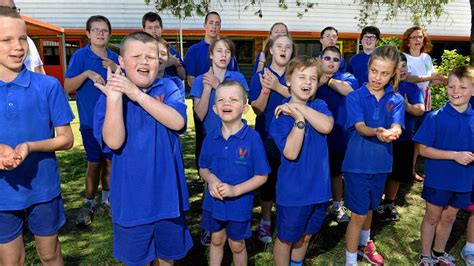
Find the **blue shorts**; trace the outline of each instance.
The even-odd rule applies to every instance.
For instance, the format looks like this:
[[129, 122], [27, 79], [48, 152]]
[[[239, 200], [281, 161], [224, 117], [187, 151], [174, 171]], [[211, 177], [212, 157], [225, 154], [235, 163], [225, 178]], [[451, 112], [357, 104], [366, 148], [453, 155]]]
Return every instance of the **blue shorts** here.
[[384, 190], [387, 175], [386, 173], [376, 174], [347, 173], [344, 173], [344, 185], [345, 183], [344, 193], [345, 205], [353, 212], [360, 215], [367, 215], [369, 210], [376, 210], [381, 200]]
[[191, 235], [186, 224], [185, 217], [182, 213], [181, 217], [161, 220], [148, 224], [131, 227], [123, 227], [113, 222], [113, 254], [115, 258], [120, 260], [129, 265], [144, 265], [158, 258], [173, 260], [184, 258], [193, 245]]
[[468, 207], [470, 203], [471, 197], [471, 192], [456, 192], [429, 187], [425, 185], [422, 192], [422, 198], [428, 202], [434, 205], [442, 207], [451, 206], [460, 209], [464, 209]]
[[202, 220], [201, 224], [202, 228], [211, 233], [221, 231], [222, 229], [226, 229], [226, 234], [229, 239], [237, 241], [246, 239], [252, 237], [251, 230], [251, 221], [249, 220], [244, 222], [232, 221], [223, 221], [213, 218], [211, 211], [203, 210], [202, 216]]
[[57, 234], [60, 228], [65, 224], [66, 220], [63, 201], [60, 195], [49, 201], [35, 204], [34, 204], [23, 210], [7, 211], [0, 211], [0, 244], [4, 244], [15, 240], [22, 232], [25, 219], [28, 219], [28, 225], [29, 229], [34, 235], [41, 236], [51, 236]]
[[318, 232], [320, 229], [326, 216], [327, 206], [328, 208], [328, 202], [324, 203], [314, 204], [303, 206], [285, 206], [277, 205], [276, 211], [277, 215], [277, 236], [279, 240], [291, 243], [297, 243], [302, 238], [304, 234], [308, 235], [312, 235]]
[[89, 162], [96, 163], [102, 162], [106, 159], [111, 159], [113, 154], [109, 153], [104, 153], [104, 152], [101, 147], [97, 140], [94, 136], [93, 134], [93, 130], [90, 129], [80, 130], [81, 133], [83, 144], [86, 154], [87, 159]]

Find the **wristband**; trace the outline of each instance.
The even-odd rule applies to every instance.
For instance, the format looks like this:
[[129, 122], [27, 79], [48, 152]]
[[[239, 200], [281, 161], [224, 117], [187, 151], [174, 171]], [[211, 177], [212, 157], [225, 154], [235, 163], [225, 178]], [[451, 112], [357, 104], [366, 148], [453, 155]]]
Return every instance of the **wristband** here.
[[327, 83], [328, 86], [331, 86], [331, 82], [333, 81], [333, 78], [330, 78]]

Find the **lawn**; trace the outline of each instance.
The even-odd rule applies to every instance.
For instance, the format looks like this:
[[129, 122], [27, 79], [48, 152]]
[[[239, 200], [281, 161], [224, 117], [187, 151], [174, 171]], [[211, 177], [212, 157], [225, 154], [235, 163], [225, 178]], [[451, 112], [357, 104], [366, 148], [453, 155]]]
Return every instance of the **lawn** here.
[[[57, 153], [58, 160], [61, 172], [62, 183], [61, 187], [66, 209], [67, 223], [60, 231], [60, 238], [62, 246], [62, 252], [66, 265], [91, 265], [120, 264], [112, 257], [112, 232], [110, 219], [103, 213], [96, 213], [92, 226], [86, 229], [75, 227], [75, 219], [84, 197], [84, 178], [86, 163], [81, 137], [78, 131], [79, 126], [75, 102], [70, 102], [77, 117], [72, 124], [75, 138], [74, 147], [70, 150]], [[417, 183], [412, 186], [403, 186], [400, 192], [404, 196], [397, 202], [401, 216], [401, 221], [386, 223], [373, 221], [372, 237], [376, 242], [380, 253], [384, 255], [388, 265], [412, 265], [416, 262], [420, 246], [419, 228], [424, 212], [424, 202], [420, 197], [422, 185]], [[190, 193], [190, 210], [187, 214], [187, 219], [194, 241], [194, 246], [186, 258], [177, 262], [176, 265], [206, 265], [208, 249], [200, 244], [199, 239], [203, 184], [197, 175], [194, 163], [194, 134], [191, 108], [188, 108], [188, 133], [182, 137], [187, 180]], [[321, 231], [313, 237], [305, 261], [306, 265], [342, 265], [344, 261], [344, 239], [346, 224], [338, 225], [328, 217]], [[252, 224], [253, 237], [247, 240], [247, 248], [251, 265], [272, 265], [272, 244], [266, 245], [259, 242], [256, 236], [256, 228], [259, 218], [259, 207], [255, 206]], [[465, 241], [467, 214], [460, 212], [447, 248], [460, 262], [459, 252]], [[32, 234], [26, 233], [25, 242], [27, 255], [26, 264], [40, 264], [36, 253]], [[229, 248], [225, 252], [224, 265], [230, 265], [232, 258]], [[245, 116], [251, 126], [255, 124], [255, 115], [251, 112]]]

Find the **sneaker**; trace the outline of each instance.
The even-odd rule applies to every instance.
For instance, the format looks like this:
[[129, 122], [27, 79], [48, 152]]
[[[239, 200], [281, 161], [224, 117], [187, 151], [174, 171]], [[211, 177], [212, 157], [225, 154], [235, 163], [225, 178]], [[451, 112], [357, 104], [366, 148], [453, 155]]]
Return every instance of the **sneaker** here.
[[431, 257], [421, 256], [420, 254], [417, 264], [419, 266], [434, 266], [439, 262]]
[[210, 246], [211, 242], [211, 233], [212, 232], [208, 231], [202, 229], [201, 232], [201, 236], [200, 241], [202, 245], [206, 246]]
[[266, 244], [273, 242], [272, 241], [271, 230], [271, 226], [269, 225], [264, 224], [260, 223], [258, 229], [258, 239], [262, 242]]
[[341, 201], [339, 206], [336, 210], [333, 205], [332, 212], [332, 214], [336, 219], [338, 223], [344, 223], [349, 222], [350, 219], [348, 215], [347, 214], [347, 210], [342, 201]]
[[366, 245], [363, 249], [363, 258], [364, 258], [370, 263], [376, 265], [382, 265], [384, 264], [384, 260], [383, 256], [379, 254], [376, 250], [376, 247], [373, 241], [371, 240], [369, 240]]
[[433, 259], [437, 260], [437, 265], [442, 265], [455, 266], [456, 264], [455, 258], [453, 256], [446, 252], [441, 256], [437, 257], [433, 253], [431, 254]]
[[461, 251], [461, 257], [464, 261], [467, 266], [474, 266], [474, 252], [469, 252], [465, 250], [465, 247], [463, 247], [463, 249]]
[[380, 221], [398, 221], [399, 219], [399, 214], [394, 203], [390, 203], [392, 204], [379, 205], [376, 212], [375, 213], [377, 217]]
[[100, 209], [110, 218], [112, 218], [112, 214], [111, 207], [109, 202], [102, 202], [100, 205]]
[[91, 206], [93, 205], [89, 202], [85, 202], [81, 208], [79, 210], [78, 215], [76, 221], [76, 225], [79, 226], [90, 226], [92, 222], [93, 216], [95, 212], [95, 206]]

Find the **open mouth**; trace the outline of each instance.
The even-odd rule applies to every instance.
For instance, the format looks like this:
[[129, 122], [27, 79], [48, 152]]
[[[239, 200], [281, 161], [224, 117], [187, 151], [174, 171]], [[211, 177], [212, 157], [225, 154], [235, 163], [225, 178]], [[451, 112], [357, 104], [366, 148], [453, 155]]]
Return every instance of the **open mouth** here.
[[17, 63], [21, 63], [24, 56], [24, 54], [19, 54], [21, 55], [10, 55], [9, 57], [11, 58], [13, 62]]
[[227, 60], [225, 59], [221, 59], [218, 61], [222, 64], [226, 64], [227, 62]]
[[286, 57], [286, 53], [282, 53], [281, 55], [280, 53], [280, 57], [284, 59], [286, 59], [287, 55]]
[[311, 90], [311, 88], [309, 87], [305, 87], [307, 86], [303, 87], [302, 86], [301, 91], [302, 91], [306, 93], [310, 92]]
[[149, 73], [150, 72], [149, 69], [143, 68], [139, 68], [137, 71], [138, 74], [145, 76], [147, 76]]

